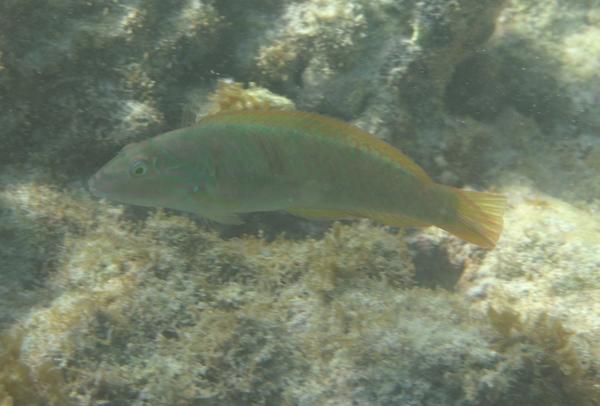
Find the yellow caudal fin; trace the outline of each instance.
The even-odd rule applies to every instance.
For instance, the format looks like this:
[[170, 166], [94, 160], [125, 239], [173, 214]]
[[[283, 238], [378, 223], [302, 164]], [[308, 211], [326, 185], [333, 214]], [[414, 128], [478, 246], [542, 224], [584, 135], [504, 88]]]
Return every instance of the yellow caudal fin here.
[[506, 199], [504, 195], [492, 193], [468, 191], [452, 188], [448, 188], [450, 192], [455, 194], [458, 198], [456, 221], [451, 224], [439, 225], [440, 227], [464, 240], [478, 245], [484, 248], [494, 248], [499, 238], [503, 228], [503, 216], [506, 206]]

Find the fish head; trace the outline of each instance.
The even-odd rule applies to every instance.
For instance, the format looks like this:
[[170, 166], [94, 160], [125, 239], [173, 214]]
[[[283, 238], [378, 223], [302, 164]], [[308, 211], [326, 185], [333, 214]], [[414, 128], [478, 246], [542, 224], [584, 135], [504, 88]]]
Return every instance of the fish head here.
[[88, 182], [89, 189], [95, 196], [129, 204], [152, 207], [159, 207], [178, 208], [178, 203], [193, 191], [197, 190], [198, 186], [190, 176], [190, 171], [186, 171], [172, 151], [158, 145], [153, 139], [127, 145], [111, 160], [93, 175]]

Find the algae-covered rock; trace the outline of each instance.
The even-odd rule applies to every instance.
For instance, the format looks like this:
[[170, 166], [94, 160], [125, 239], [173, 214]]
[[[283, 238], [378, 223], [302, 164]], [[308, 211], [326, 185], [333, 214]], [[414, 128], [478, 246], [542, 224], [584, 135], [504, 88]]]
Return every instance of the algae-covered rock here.
[[[600, 238], [600, 224], [595, 215], [587, 209], [580, 209], [523, 186], [510, 189], [512, 208], [505, 217], [506, 227], [503, 238], [493, 252], [467, 266], [461, 284], [464, 294], [477, 307], [489, 313], [492, 323], [505, 339], [501, 353], [518, 358], [522, 364], [528, 359], [536, 357], [549, 368], [544, 372], [536, 366], [523, 364], [523, 373], [540, 381], [530, 389], [545, 395], [551, 404], [594, 404], [600, 401], [600, 358], [600, 344], [596, 337], [600, 326], [599, 305], [596, 299], [600, 294], [600, 257], [596, 248]], [[523, 347], [537, 346], [533, 354], [523, 356]]]
[[457, 66], [454, 76], [447, 87], [446, 104], [448, 110], [460, 115], [467, 115], [497, 126], [493, 160], [504, 160], [506, 168], [515, 169], [532, 179], [540, 190], [571, 201], [597, 199], [600, 194], [597, 181], [598, 165], [598, 146], [600, 75], [597, 66], [600, 56], [598, 20], [600, 9], [596, 2], [574, 1], [541, 2], [521, 0], [510, 2], [500, 15], [495, 32], [487, 43]]
[[[303, 109], [315, 110], [349, 119], [361, 118], [368, 130], [379, 132], [382, 137], [393, 138], [399, 112], [407, 111], [408, 123], [432, 117], [432, 107], [439, 115], [440, 96], [456, 64], [490, 33], [502, 0], [446, 2], [439, 1], [393, 4], [388, 2], [332, 1], [238, 2], [193, 0], [167, 5], [161, 1], [76, 3], [56, 1], [39, 5], [34, 2], [3, 2], [0, 9], [1, 91], [4, 104], [11, 107], [0, 112], [3, 125], [0, 142], [8, 146], [3, 163], [30, 161], [70, 178], [99, 165], [120, 145], [180, 125], [188, 97], [199, 89], [214, 89], [216, 78], [227, 77], [268, 87], [295, 101]], [[425, 133], [416, 138], [429, 148], [433, 142]]]
[[468, 286], [475, 299], [495, 300], [490, 297], [505, 298], [517, 311], [534, 314], [546, 312], [563, 320], [567, 327], [577, 328], [579, 335], [591, 334], [600, 327], [600, 319], [596, 318], [598, 302], [592, 298], [600, 293], [600, 276], [597, 271], [600, 266], [600, 258], [596, 249], [600, 236], [600, 226], [595, 215], [587, 209], [580, 209], [546, 195], [522, 187], [510, 189], [514, 207], [507, 214], [505, 231], [497, 249], [486, 255], [483, 261], [467, 271]]
[[[261, 236], [225, 239], [186, 217], [160, 212], [138, 219], [75, 192], [41, 189], [33, 183], [21, 185], [18, 193], [3, 196], [4, 206], [13, 208], [12, 216], [33, 221], [41, 227], [35, 231], [57, 251], [51, 270], [35, 291], [39, 299], [20, 318], [18, 325], [7, 327], [0, 354], [3, 365], [13, 365], [18, 373], [2, 376], [0, 394], [18, 404], [84, 404], [104, 399], [131, 404], [248, 404], [252, 403], [337, 404], [352, 402], [371, 404], [503, 404], [512, 401], [543, 405], [545, 385], [559, 385], [572, 398], [587, 400], [594, 394], [592, 369], [584, 366], [594, 348], [581, 345], [596, 326], [579, 301], [583, 284], [592, 297], [597, 286], [594, 263], [579, 272], [579, 285], [574, 286], [558, 268], [551, 268], [550, 253], [563, 251], [551, 236], [574, 237], [574, 250], [587, 239], [572, 233], [580, 225], [588, 236], [598, 232], [593, 222], [577, 219], [564, 204], [557, 209], [558, 220], [552, 220], [545, 200], [525, 202], [531, 209], [517, 207], [507, 217], [506, 240], [482, 259], [470, 261], [464, 285], [467, 301], [456, 294], [414, 287], [414, 266], [403, 236], [365, 222], [352, 225], [335, 224], [321, 239], [288, 240], [282, 237], [267, 243]], [[536, 228], [532, 210], [546, 210], [547, 225], [557, 232]], [[553, 295], [562, 295], [569, 318], [552, 307], [560, 301]], [[523, 373], [531, 376], [533, 381], [513, 385]], [[576, 367], [577, 381], [562, 370]], [[538, 284], [525, 272], [535, 266]], [[542, 272], [549, 275], [548, 283], [540, 284]], [[487, 305], [500, 309], [488, 316]], [[521, 251], [522, 244], [531, 245], [531, 250]], [[16, 231], [28, 232], [16, 222]], [[565, 268], [569, 252], [565, 244]], [[571, 330], [581, 337], [573, 341]], [[582, 309], [576, 318], [573, 309]]]
[[0, 45], [3, 66], [0, 83], [4, 108], [0, 112], [2, 123], [0, 143], [4, 146], [2, 164], [28, 161], [71, 177], [82, 171], [88, 171], [91, 160], [95, 166], [111, 155], [107, 150], [141, 136], [146, 136], [163, 128], [173, 117], [173, 106], [177, 106], [180, 96], [175, 89], [180, 78], [192, 69], [201, 72], [204, 61], [217, 50], [218, 34], [222, 28], [222, 19], [212, 3], [199, 1], [178, 2], [172, 6], [162, 1], [88, 2], [56, 1], [42, 3], [27, 1], [9, 1], [0, 3]]
[[[453, 401], [468, 396], [466, 387], [476, 386], [471, 368], [465, 368], [464, 357], [475, 368], [491, 368], [499, 360], [478, 328], [472, 324], [464, 303], [448, 294], [413, 288], [413, 265], [401, 236], [364, 222], [353, 226], [337, 224], [320, 240], [291, 241], [281, 238], [268, 243], [260, 237], [224, 240], [189, 219], [158, 212], [145, 219], [125, 220], [122, 212], [69, 192], [46, 193], [41, 197], [34, 183], [22, 186], [15, 199], [4, 196], [5, 205], [14, 207], [14, 213], [45, 226], [41, 231], [53, 236], [57, 254], [52, 271], [37, 292], [44, 297], [20, 318], [0, 352], [4, 365], [19, 365], [19, 373], [1, 382], [5, 398], [17, 403], [46, 401], [79, 404], [105, 399], [132, 404], [194, 404], [199, 401], [222, 404], [261, 403], [333, 404], [353, 400]], [[443, 387], [433, 388], [444, 372], [456, 375]], [[389, 368], [380, 368], [379, 361], [392, 360]], [[389, 388], [390, 380], [406, 390]], [[61, 379], [47, 372], [61, 370]], [[418, 358], [421, 368], [413, 369]]]
[[[368, 1], [358, 0], [251, 0], [40, 2], [7, 0], [0, 3], [0, 314], [0, 405], [237, 405], [394, 404], [413, 405], [598, 404], [597, 296], [599, 260], [596, 255], [599, 148], [597, 140], [597, 10], [585, 1], [546, 2], [487, 0]], [[332, 115], [352, 122], [403, 149], [437, 179], [449, 184], [496, 187], [509, 196], [504, 235], [495, 251], [483, 251], [436, 230], [397, 231], [360, 221], [313, 226], [317, 233], [263, 216], [246, 227], [221, 229], [178, 213], [124, 207], [90, 198], [83, 181], [126, 144], [193, 121], [204, 114], [243, 109], [291, 109], [295, 108]]]
[[557, 127], [564, 132], [584, 131], [598, 127], [598, 100], [600, 77], [596, 68], [599, 55], [598, 4], [582, 1], [539, 2], [526, 0], [512, 1], [502, 13], [496, 32], [484, 52], [477, 53], [459, 69], [462, 80], [455, 84], [463, 89], [467, 100], [454, 99], [455, 107], [474, 114], [484, 116], [499, 111], [500, 106], [510, 104], [523, 114], [534, 118], [547, 129]]

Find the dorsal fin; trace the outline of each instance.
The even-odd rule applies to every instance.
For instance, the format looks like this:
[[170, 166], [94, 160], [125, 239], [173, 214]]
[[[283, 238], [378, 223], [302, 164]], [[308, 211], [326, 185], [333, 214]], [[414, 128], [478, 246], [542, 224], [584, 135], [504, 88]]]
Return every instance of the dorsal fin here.
[[355, 126], [333, 118], [313, 113], [289, 111], [240, 111], [242, 112], [223, 113], [205, 117], [197, 125], [202, 125], [210, 123], [235, 124], [255, 124], [309, 132], [322, 137], [326, 137], [342, 143], [348, 143], [357, 148], [382, 156], [399, 165], [422, 181], [428, 183], [432, 181], [422, 168], [397, 149], [365, 131]]

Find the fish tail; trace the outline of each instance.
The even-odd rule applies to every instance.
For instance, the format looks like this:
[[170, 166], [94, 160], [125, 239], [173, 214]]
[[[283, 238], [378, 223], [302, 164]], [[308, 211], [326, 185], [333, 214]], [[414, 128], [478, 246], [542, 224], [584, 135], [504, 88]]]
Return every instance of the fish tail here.
[[504, 195], [493, 193], [470, 191], [447, 187], [448, 190], [457, 198], [456, 213], [455, 221], [449, 224], [445, 224], [438, 226], [464, 240], [478, 245], [484, 248], [493, 248], [498, 240], [503, 228], [503, 216], [506, 206], [506, 199]]

